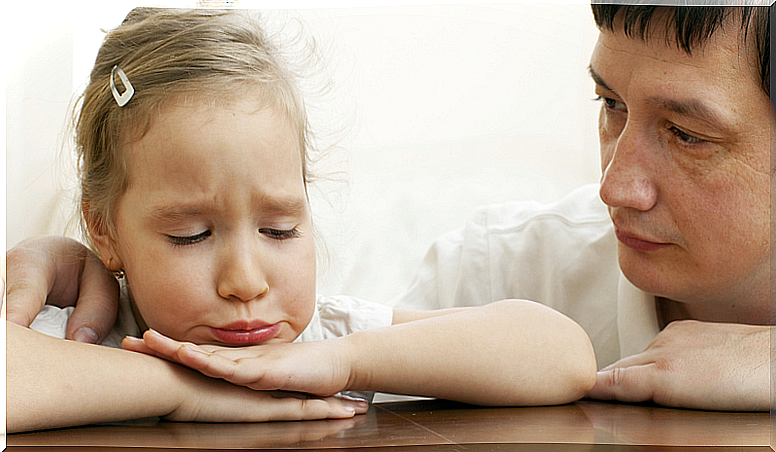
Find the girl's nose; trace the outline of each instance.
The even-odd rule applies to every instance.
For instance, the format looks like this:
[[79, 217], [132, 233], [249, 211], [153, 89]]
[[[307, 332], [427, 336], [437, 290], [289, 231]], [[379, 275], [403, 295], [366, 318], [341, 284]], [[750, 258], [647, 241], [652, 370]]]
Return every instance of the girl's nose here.
[[221, 269], [218, 280], [217, 289], [219, 296], [226, 299], [235, 299], [246, 302], [260, 298], [268, 293], [269, 287], [266, 276], [263, 270], [259, 253], [255, 246], [246, 246], [238, 245], [231, 247], [231, 252], [224, 253], [221, 262]]
[[603, 202], [611, 207], [627, 207], [642, 211], [648, 211], [656, 204], [658, 191], [649, 173], [649, 168], [652, 163], [647, 160], [656, 153], [647, 148], [647, 144], [642, 142], [633, 134], [629, 134], [626, 127], [616, 144], [609, 160], [603, 171], [599, 193]]

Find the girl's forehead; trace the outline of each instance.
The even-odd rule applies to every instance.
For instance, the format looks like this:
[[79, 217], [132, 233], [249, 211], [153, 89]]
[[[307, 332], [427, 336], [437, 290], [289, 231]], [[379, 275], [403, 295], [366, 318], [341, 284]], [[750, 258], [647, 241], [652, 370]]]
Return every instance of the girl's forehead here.
[[[232, 83], [222, 80], [196, 81], [196, 80], [160, 91], [154, 90], [148, 93], [141, 92], [133, 98], [136, 112], [127, 117], [122, 133], [122, 143], [126, 144], [142, 139], [146, 134], [174, 112], [215, 112], [228, 110], [236, 114], [252, 114], [265, 110], [272, 111], [278, 118], [286, 120], [278, 122], [284, 125], [290, 127], [299, 138], [300, 144], [299, 150], [304, 154], [306, 149], [305, 135], [306, 125], [304, 110], [300, 110], [296, 103], [286, 100], [285, 90], [280, 85], [247, 81], [236, 81]], [[197, 120], [208, 120], [207, 115], [199, 114]], [[170, 127], [168, 123], [162, 127]]]
[[[187, 130], [196, 125], [205, 125], [214, 121], [220, 121], [235, 128], [244, 127], [254, 127], [258, 124], [272, 122], [274, 127], [279, 127], [302, 140], [303, 134], [299, 123], [287, 109], [270, 99], [261, 89], [235, 91], [219, 90], [185, 91], [168, 95], [154, 102], [150, 101], [145, 109], [141, 107], [135, 121], [128, 123], [130, 126], [134, 125], [134, 133], [129, 134], [129, 143], [141, 140], [153, 130], [156, 133], [169, 133], [181, 130]], [[224, 121], [224, 117], [247, 116], [253, 116], [253, 121]]]
[[219, 173], [225, 178], [230, 174], [241, 177], [264, 175], [263, 180], [277, 182], [280, 177], [302, 178], [302, 159], [300, 138], [291, 121], [276, 108], [259, 106], [251, 99], [214, 103], [192, 99], [180, 99], [163, 105], [149, 123], [146, 133], [138, 140], [128, 143], [125, 147], [131, 183], [146, 179], [170, 178], [176, 175], [204, 175], [199, 178], [214, 177]]
[[158, 102], [158, 107], [155, 112], [157, 116], [179, 109], [188, 110], [201, 110], [205, 111], [228, 110], [248, 114], [256, 113], [262, 110], [267, 110], [282, 116], [288, 116], [278, 102], [261, 88], [243, 89], [218, 89], [205, 87], [199, 90], [194, 89], [184, 91], [166, 96]]

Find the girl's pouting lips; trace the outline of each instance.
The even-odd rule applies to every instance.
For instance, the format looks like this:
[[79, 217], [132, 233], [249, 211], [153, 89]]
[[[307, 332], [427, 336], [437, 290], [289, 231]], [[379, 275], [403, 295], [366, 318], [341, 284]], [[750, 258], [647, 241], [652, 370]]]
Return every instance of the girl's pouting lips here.
[[280, 327], [279, 323], [268, 325], [262, 322], [239, 322], [219, 328], [211, 328], [211, 332], [214, 338], [220, 342], [228, 344], [239, 345], [246, 345], [262, 343], [273, 338], [278, 334]]

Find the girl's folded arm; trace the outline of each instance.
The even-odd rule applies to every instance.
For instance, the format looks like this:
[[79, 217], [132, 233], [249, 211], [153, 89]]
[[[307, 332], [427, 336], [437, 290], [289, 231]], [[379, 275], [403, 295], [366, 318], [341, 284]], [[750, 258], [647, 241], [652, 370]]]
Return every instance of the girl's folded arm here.
[[173, 383], [184, 378], [182, 369], [175, 369], [173, 364], [148, 356], [128, 353], [122, 350], [54, 338], [6, 321], [7, 357], [6, 369], [7, 393], [7, 428], [9, 433], [35, 429], [60, 427], [165, 415], [172, 413], [176, 409], [180, 394], [179, 387]]
[[367, 409], [361, 404], [335, 397], [312, 399], [286, 396], [239, 387], [224, 381], [213, 380], [191, 370], [158, 358], [133, 352], [54, 338], [6, 321], [6, 376], [7, 432], [15, 432], [126, 420], [158, 416], [180, 421], [225, 422], [347, 418]]
[[345, 390], [364, 390], [436, 397], [483, 405], [538, 405], [567, 403], [582, 397], [596, 382], [596, 362], [590, 341], [583, 329], [565, 316], [543, 305], [523, 300], [507, 300], [479, 307], [436, 311], [396, 310], [392, 326], [363, 330], [343, 337], [300, 343], [269, 343], [240, 348], [201, 346], [174, 340], [152, 331], [145, 332], [143, 339], [124, 340], [124, 348], [180, 362], [207, 375], [257, 390], [279, 389], [326, 396]]
[[349, 350], [343, 354], [352, 356], [349, 388], [429, 396], [485, 405], [538, 405], [567, 403], [581, 398], [595, 384], [596, 362], [592, 346], [587, 335], [579, 325], [560, 313], [540, 304], [522, 300], [505, 300], [480, 307], [437, 311], [396, 310], [393, 326], [359, 332], [346, 337]]

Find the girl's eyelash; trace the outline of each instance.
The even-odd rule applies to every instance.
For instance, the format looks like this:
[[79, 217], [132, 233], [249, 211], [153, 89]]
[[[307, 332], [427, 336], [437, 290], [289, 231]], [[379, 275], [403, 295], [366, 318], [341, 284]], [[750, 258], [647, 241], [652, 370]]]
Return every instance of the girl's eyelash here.
[[211, 235], [211, 232], [208, 230], [201, 233], [191, 236], [167, 236], [169, 241], [175, 246], [184, 246], [191, 245], [195, 244], [204, 240]]
[[277, 240], [284, 240], [294, 238], [299, 236], [299, 230], [295, 227], [288, 230], [283, 230], [268, 228], [263, 228], [259, 229], [259, 232], [266, 235], [271, 238]]
[[[168, 235], [167, 237], [173, 246], [184, 246], [193, 245], [202, 241], [211, 236], [211, 231], [208, 230], [192, 236], [174, 236]], [[288, 230], [284, 230], [269, 228], [263, 228], [259, 229], [259, 232], [275, 240], [284, 240], [298, 237], [300, 234], [298, 229], [295, 227]]]

